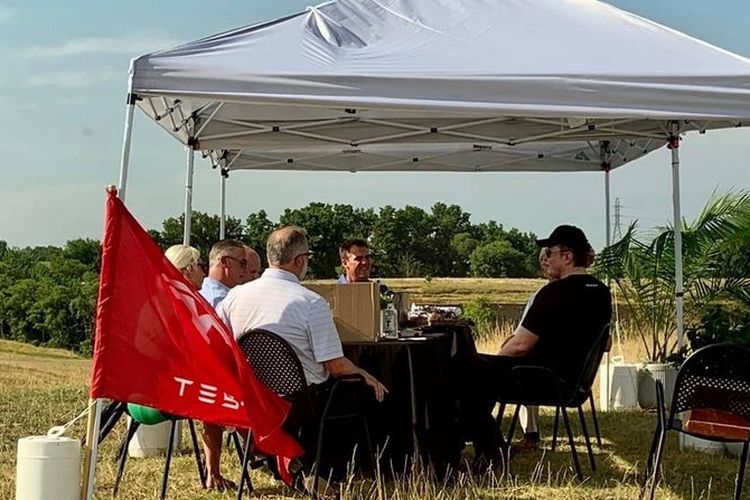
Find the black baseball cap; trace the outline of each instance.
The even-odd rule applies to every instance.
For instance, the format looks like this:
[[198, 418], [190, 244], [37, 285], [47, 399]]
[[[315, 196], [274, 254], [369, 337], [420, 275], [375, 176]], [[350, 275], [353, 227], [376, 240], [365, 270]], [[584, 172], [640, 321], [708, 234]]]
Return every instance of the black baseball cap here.
[[536, 240], [536, 244], [540, 247], [551, 247], [557, 245], [563, 246], [574, 250], [578, 249], [588, 251], [591, 246], [586, 236], [580, 228], [570, 225], [560, 225], [554, 229], [548, 238]]

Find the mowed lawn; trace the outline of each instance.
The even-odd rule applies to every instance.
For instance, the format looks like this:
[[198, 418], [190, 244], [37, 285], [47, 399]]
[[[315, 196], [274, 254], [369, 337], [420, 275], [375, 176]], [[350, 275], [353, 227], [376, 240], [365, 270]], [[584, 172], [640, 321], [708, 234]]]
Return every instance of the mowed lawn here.
[[[464, 499], [468, 498], [569, 499], [614, 499], [639, 497], [643, 468], [655, 422], [655, 415], [650, 412], [599, 413], [604, 444], [595, 448], [598, 471], [590, 472], [584, 453], [580, 455], [586, 479], [578, 482], [572, 471], [569, 448], [558, 441], [558, 451], [550, 451], [551, 412], [543, 412], [541, 424], [544, 442], [541, 451], [513, 455], [511, 474], [491, 477], [458, 473], [452, 483], [438, 484], [419, 474], [398, 482], [354, 479], [342, 486], [342, 498], [403, 499], [416, 498]], [[0, 499], [14, 498], [16, 445], [20, 437], [47, 433], [48, 428], [68, 422], [86, 408], [90, 361], [60, 350], [46, 349], [0, 340]], [[732, 497], [737, 459], [694, 452], [679, 452], [674, 434], [668, 442], [664, 466], [665, 479], [657, 492], [657, 498], [723, 499]], [[522, 304], [532, 292], [544, 283], [540, 280], [490, 280], [401, 279], [384, 281], [394, 289], [412, 291], [415, 302], [459, 304], [481, 295], [496, 303]], [[173, 461], [168, 494], [169, 499], [232, 499], [236, 493], [207, 492], [201, 489], [187, 433], [183, 431], [183, 450]], [[157, 498], [164, 462], [164, 458], [129, 459], [118, 498], [129, 499]], [[102, 445], [98, 464], [97, 498], [110, 498], [116, 472], [115, 451], [124, 431], [124, 424], [120, 424]], [[251, 472], [256, 489], [251, 498], [274, 498], [301, 497], [275, 482], [260, 469]], [[223, 458], [223, 470], [235, 481], [239, 475], [239, 465], [235, 454], [226, 448]], [[506, 332], [497, 329], [494, 337], [482, 341], [478, 347], [485, 352], [496, 352]], [[636, 362], [640, 356], [639, 342], [625, 341], [621, 347], [627, 361]], [[67, 435], [84, 438], [85, 417], [71, 428]], [[512, 407], [507, 410], [506, 429]], [[597, 383], [593, 394], [599, 395]]]

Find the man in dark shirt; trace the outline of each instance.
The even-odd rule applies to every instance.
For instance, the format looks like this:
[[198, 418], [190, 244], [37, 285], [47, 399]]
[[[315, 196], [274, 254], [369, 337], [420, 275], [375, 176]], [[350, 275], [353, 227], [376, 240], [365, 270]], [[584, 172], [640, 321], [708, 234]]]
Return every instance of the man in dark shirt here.
[[564, 225], [557, 227], [548, 238], [536, 241], [538, 246], [547, 248], [548, 277], [552, 280], [539, 291], [525, 317], [510, 340], [502, 347], [498, 355], [478, 355], [458, 360], [456, 373], [457, 393], [461, 407], [463, 427], [467, 438], [473, 442], [476, 455], [480, 461], [497, 463], [500, 457], [499, 450], [502, 441], [490, 412], [495, 403], [513, 385], [510, 369], [520, 365], [539, 365], [551, 368], [565, 381], [573, 384], [596, 337], [611, 318], [611, 295], [606, 285], [586, 272], [592, 249], [584, 233], [576, 226]]

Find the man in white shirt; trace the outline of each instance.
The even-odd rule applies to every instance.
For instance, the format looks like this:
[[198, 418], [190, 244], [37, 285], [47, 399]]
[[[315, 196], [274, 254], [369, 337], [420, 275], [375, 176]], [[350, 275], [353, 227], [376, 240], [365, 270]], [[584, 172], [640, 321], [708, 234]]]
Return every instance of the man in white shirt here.
[[[263, 329], [278, 335], [288, 342], [299, 358], [314, 398], [324, 401], [333, 377], [354, 374], [362, 376], [366, 384], [372, 389], [377, 400], [382, 401], [387, 391], [381, 383], [366, 371], [358, 367], [344, 356], [340, 340], [328, 305], [324, 298], [299, 284], [307, 270], [311, 254], [305, 229], [289, 225], [275, 231], [269, 237], [267, 243], [267, 255], [270, 267], [256, 280], [236, 287], [231, 290], [217, 310], [220, 316], [231, 329], [237, 339], [252, 329]], [[315, 437], [311, 440], [303, 439], [303, 447], [310, 453]]]
[[[229, 239], [216, 242], [212, 247], [209, 253], [209, 267], [207, 275], [204, 279], [200, 291], [201, 295], [215, 308], [220, 304], [231, 288], [237, 285], [248, 281], [248, 266], [255, 263], [248, 260], [245, 245], [238, 241]], [[258, 260], [258, 269], [260, 264]]]

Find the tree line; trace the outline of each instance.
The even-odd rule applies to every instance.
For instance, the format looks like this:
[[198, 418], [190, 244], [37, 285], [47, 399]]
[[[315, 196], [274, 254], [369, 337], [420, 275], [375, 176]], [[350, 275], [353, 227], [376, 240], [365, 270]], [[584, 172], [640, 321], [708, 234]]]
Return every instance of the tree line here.
[[[368, 240], [375, 255], [377, 276], [390, 277], [537, 277], [535, 235], [515, 228], [507, 229], [495, 221], [472, 225], [469, 214], [456, 205], [436, 204], [428, 211], [412, 206], [401, 208], [386, 206], [378, 210], [357, 208], [343, 204], [312, 203], [302, 208], [285, 210], [276, 223], [262, 210], [250, 214], [243, 220], [233, 217], [226, 218], [226, 237], [239, 239], [256, 249], [265, 261], [265, 239], [274, 228], [287, 225], [298, 225], [307, 229], [315, 255], [310, 264], [309, 277], [321, 279], [335, 277], [339, 266], [338, 245], [346, 239], [361, 238]], [[90, 352], [100, 264], [100, 242], [93, 239], [73, 239], [61, 247], [49, 246], [13, 248], [0, 239], [0, 337], [41, 345], [70, 349], [86, 354]], [[219, 233], [219, 216], [196, 211], [192, 215], [192, 243], [206, 258]], [[183, 216], [165, 219], [160, 229], [153, 229], [148, 232], [162, 248], [182, 242]]]

